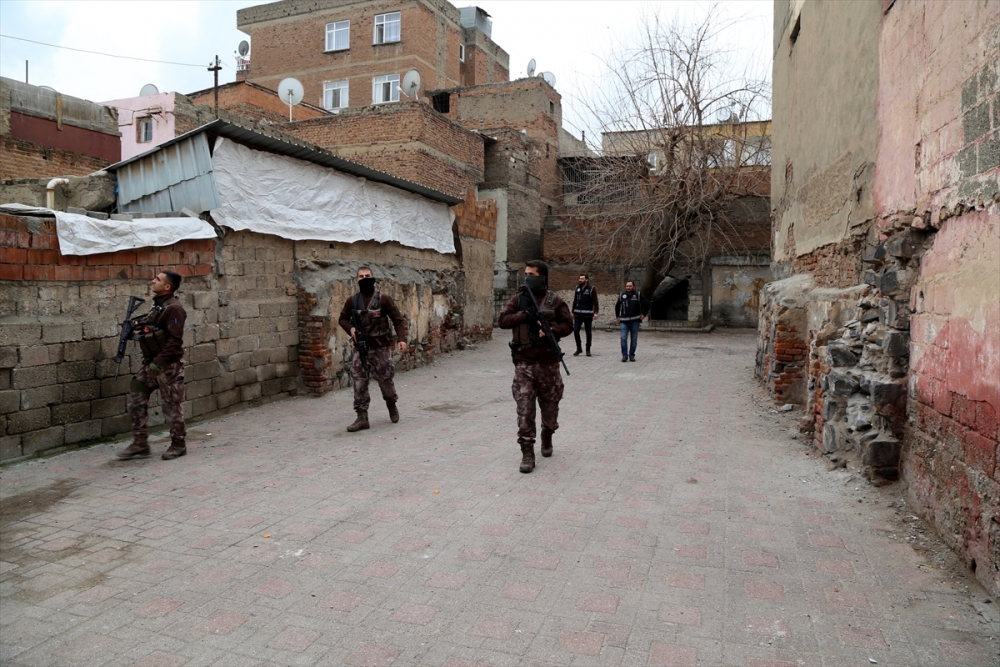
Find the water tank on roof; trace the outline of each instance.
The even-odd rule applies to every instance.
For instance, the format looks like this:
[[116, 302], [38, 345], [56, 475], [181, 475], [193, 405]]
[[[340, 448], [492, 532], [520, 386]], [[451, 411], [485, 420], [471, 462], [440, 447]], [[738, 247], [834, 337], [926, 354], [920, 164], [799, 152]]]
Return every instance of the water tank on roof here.
[[472, 6], [460, 9], [460, 23], [463, 28], [477, 28], [489, 37], [491, 37], [492, 23], [490, 16], [486, 11], [478, 7]]

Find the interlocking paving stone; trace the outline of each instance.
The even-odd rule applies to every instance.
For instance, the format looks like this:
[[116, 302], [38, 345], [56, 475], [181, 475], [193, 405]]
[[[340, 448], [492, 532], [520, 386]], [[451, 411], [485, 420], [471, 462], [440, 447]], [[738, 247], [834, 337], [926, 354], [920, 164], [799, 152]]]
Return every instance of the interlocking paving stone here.
[[[116, 461], [112, 444], [0, 469], [0, 500], [46, 490], [58, 498], [0, 525], [0, 663], [16, 667], [40, 665], [423, 665], [455, 667], [514, 665], [718, 665], [746, 667], [865, 664], [993, 666], [1000, 651], [1000, 628], [970, 605], [983, 590], [934, 567], [897, 536], [907, 534], [886, 501], [896, 488], [855, 490], [843, 471], [830, 472], [753, 401], [761, 396], [752, 376], [755, 334], [721, 331], [709, 335], [641, 334], [638, 361], [621, 367], [616, 335], [596, 331], [595, 357], [571, 359], [553, 458], [538, 458], [534, 473], [520, 474], [506, 335], [396, 377], [403, 419], [392, 425], [384, 411], [373, 407], [370, 430], [351, 435], [343, 429], [353, 420], [350, 392], [287, 400], [190, 427], [189, 456], [176, 460]], [[163, 433], [153, 437], [154, 454], [167, 444]]]

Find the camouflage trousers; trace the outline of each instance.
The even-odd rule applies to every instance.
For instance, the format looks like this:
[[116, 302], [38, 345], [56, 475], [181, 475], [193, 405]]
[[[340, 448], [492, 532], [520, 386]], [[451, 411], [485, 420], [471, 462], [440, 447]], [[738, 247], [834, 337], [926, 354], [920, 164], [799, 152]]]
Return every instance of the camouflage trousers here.
[[512, 392], [515, 400], [518, 420], [518, 443], [522, 445], [533, 445], [536, 437], [536, 401], [540, 409], [543, 429], [554, 431], [558, 429], [558, 420], [559, 402], [563, 396], [564, 386], [558, 363], [548, 364], [535, 364], [519, 362], [515, 365], [515, 373], [512, 386]]
[[[370, 376], [377, 381], [382, 393], [384, 400], [395, 402], [398, 398], [393, 382], [395, 371], [391, 353], [392, 348], [386, 347], [369, 349], [367, 357]], [[354, 411], [359, 412], [368, 410], [371, 399], [369, 391], [369, 382], [362, 365], [359, 353], [355, 350], [351, 367], [351, 374], [354, 390]]]
[[[143, 364], [139, 371], [133, 378], [131, 390], [127, 396], [127, 409], [131, 419], [134, 439], [138, 442], [147, 442], [149, 432], [148, 413], [149, 397], [153, 391], [159, 390], [165, 422], [169, 424], [172, 443], [183, 443], [186, 436], [186, 428], [184, 419], [183, 404], [185, 396], [185, 386], [184, 359], [180, 361], [166, 365], [155, 378], [148, 375], [148, 364]], [[138, 385], [144, 386], [147, 390], [137, 391]]]

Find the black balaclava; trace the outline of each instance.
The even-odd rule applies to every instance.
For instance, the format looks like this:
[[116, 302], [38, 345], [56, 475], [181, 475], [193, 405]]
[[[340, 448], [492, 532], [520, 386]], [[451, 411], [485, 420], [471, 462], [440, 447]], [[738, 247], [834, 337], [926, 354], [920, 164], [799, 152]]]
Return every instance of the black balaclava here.
[[370, 295], [374, 293], [376, 281], [374, 277], [367, 277], [361, 279], [358, 281], [360, 292], [365, 295]]

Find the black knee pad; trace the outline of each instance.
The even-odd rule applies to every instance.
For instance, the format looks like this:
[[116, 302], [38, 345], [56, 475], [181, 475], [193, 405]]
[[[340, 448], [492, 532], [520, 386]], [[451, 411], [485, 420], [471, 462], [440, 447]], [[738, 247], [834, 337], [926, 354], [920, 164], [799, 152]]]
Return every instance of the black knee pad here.
[[137, 378], [133, 377], [129, 386], [130, 391], [142, 393], [148, 397], [154, 390], [154, 388], [152, 388], [138, 380]]

